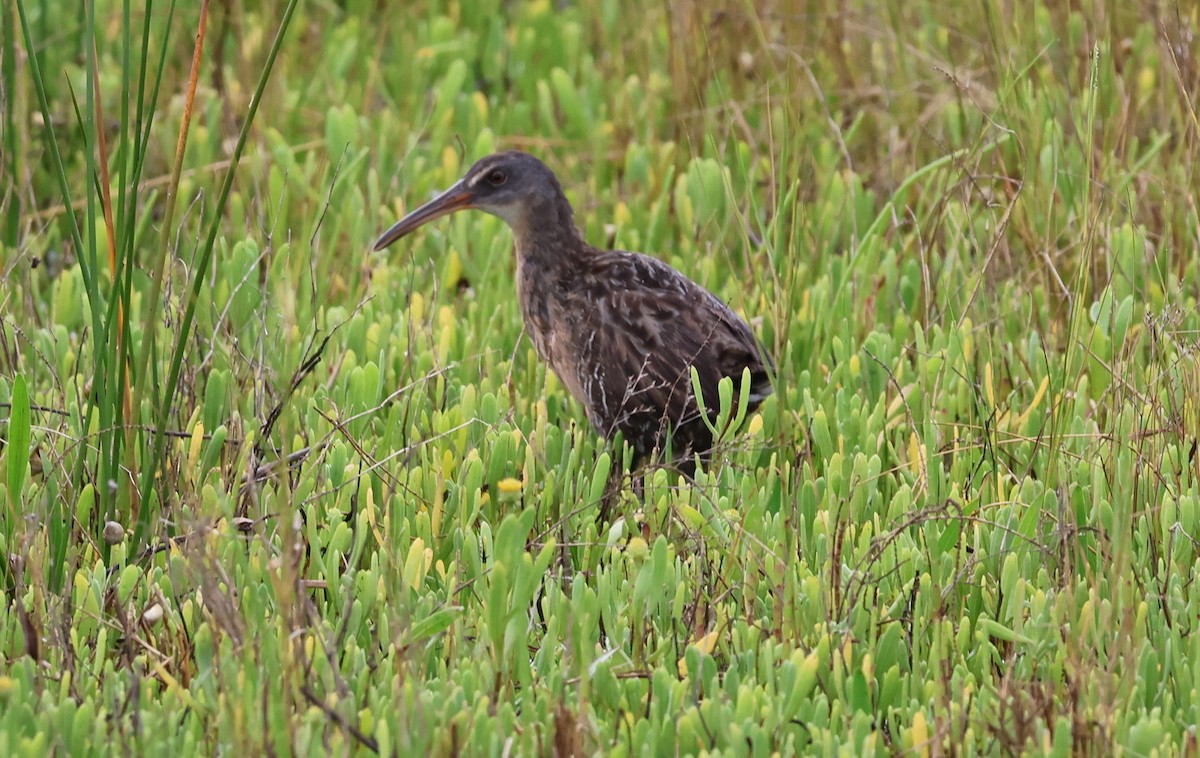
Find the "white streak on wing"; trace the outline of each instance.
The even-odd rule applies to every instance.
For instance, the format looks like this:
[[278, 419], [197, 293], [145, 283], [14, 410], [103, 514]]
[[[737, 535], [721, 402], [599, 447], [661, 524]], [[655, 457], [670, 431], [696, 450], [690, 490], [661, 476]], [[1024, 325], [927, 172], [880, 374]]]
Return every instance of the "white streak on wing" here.
[[597, 360], [594, 351], [594, 345], [598, 332], [593, 328], [586, 343], [585, 351], [593, 366], [592, 383], [588, 393], [594, 403], [596, 389], [599, 388], [599, 395], [603, 408], [603, 417], [608, 418], [610, 413], [608, 393], [604, 389], [604, 367], [602, 361]]

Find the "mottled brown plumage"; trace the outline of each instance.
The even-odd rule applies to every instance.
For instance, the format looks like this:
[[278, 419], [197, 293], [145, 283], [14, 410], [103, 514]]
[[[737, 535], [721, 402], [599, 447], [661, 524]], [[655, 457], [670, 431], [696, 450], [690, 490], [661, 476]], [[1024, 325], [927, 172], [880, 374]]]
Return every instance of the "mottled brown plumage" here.
[[736, 389], [746, 368], [750, 375], [749, 413], [771, 392], [769, 361], [746, 323], [710, 292], [659, 260], [638, 253], [597, 249], [587, 244], [575, 226], [571, 207], [555, 175], [540, 160], [521, 152], [505, 152], [480, 159], [457, 184], [392, 226], [374, 246], [378, 251], [434, 218], [462, 209], [480, 209], [502, 218], [513, 230], [517, 262], [517, 291], [525, 326], [538, 352], [584, 409], [593, 428], [609, 440], [619, 431], [635, 452], [636, 463], [669, 444], [678, 468], [691, 473], [693, 453], [706, 457], [714, 442], [712, 433], [699, 414], [689, 368], [695, 366], [706, 407], [713, 418], [718, 410], [718, 384], [723, 377], [733, 377]]

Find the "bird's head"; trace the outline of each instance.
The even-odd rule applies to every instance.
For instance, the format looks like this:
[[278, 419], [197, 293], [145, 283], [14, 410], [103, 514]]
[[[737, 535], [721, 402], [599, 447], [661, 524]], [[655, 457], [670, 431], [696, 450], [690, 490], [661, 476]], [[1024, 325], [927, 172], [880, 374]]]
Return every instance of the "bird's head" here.
[[448, 214], [467, 209], [478, 209], [500, 218], [517, 232], [530, 220], [530, 211], [548, 203], [552, 206], [566, 204], [561, 187], [552, 171], [536, 157], [522, 152], [512, 151], [492, 154], [477, 161], [460, 180], [429, 202], [408, 214], [385, 232], [374, 245], [374, 250], [379, 251], [428, 222]]

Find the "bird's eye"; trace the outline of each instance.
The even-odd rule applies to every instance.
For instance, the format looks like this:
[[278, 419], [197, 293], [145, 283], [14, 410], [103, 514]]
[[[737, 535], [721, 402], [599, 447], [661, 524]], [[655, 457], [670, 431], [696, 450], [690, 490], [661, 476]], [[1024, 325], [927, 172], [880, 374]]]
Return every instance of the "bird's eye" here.
[[506, 174], [503, 171], [495, 170], [488, 174], [486, 178], [489, 184], [497, 187], [502, 185], [506, 182], [507, 178]]

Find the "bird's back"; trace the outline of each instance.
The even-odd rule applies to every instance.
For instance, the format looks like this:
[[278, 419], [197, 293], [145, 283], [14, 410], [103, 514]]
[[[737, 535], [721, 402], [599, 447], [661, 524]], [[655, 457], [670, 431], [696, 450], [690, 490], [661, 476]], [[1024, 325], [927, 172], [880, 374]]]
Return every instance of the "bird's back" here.
[[562, 287], [560, 311], [550, 321], [544, 356], [573, 395], [586, 407], [590, 422], [605, 437], [612, 438], [620, 430], [640, 458], [671, 441], [673, 457], [690, 458], [692, 453], [707, 453], [713, 443], [712, 434], [699, 413], [691, 381], [691, 367], [695, 367], [708, 413], [714, 418], [718, 409], [718, 383], [727, 375], [735, 381], [735, 398], [744, 370], [749, 370], [751, 384], [747, 412], [752, 412], [771, 391], [769, 362], [747, 324], [712, 293], [657, 259], [631, 252], [591, 250], [580, 270]]

